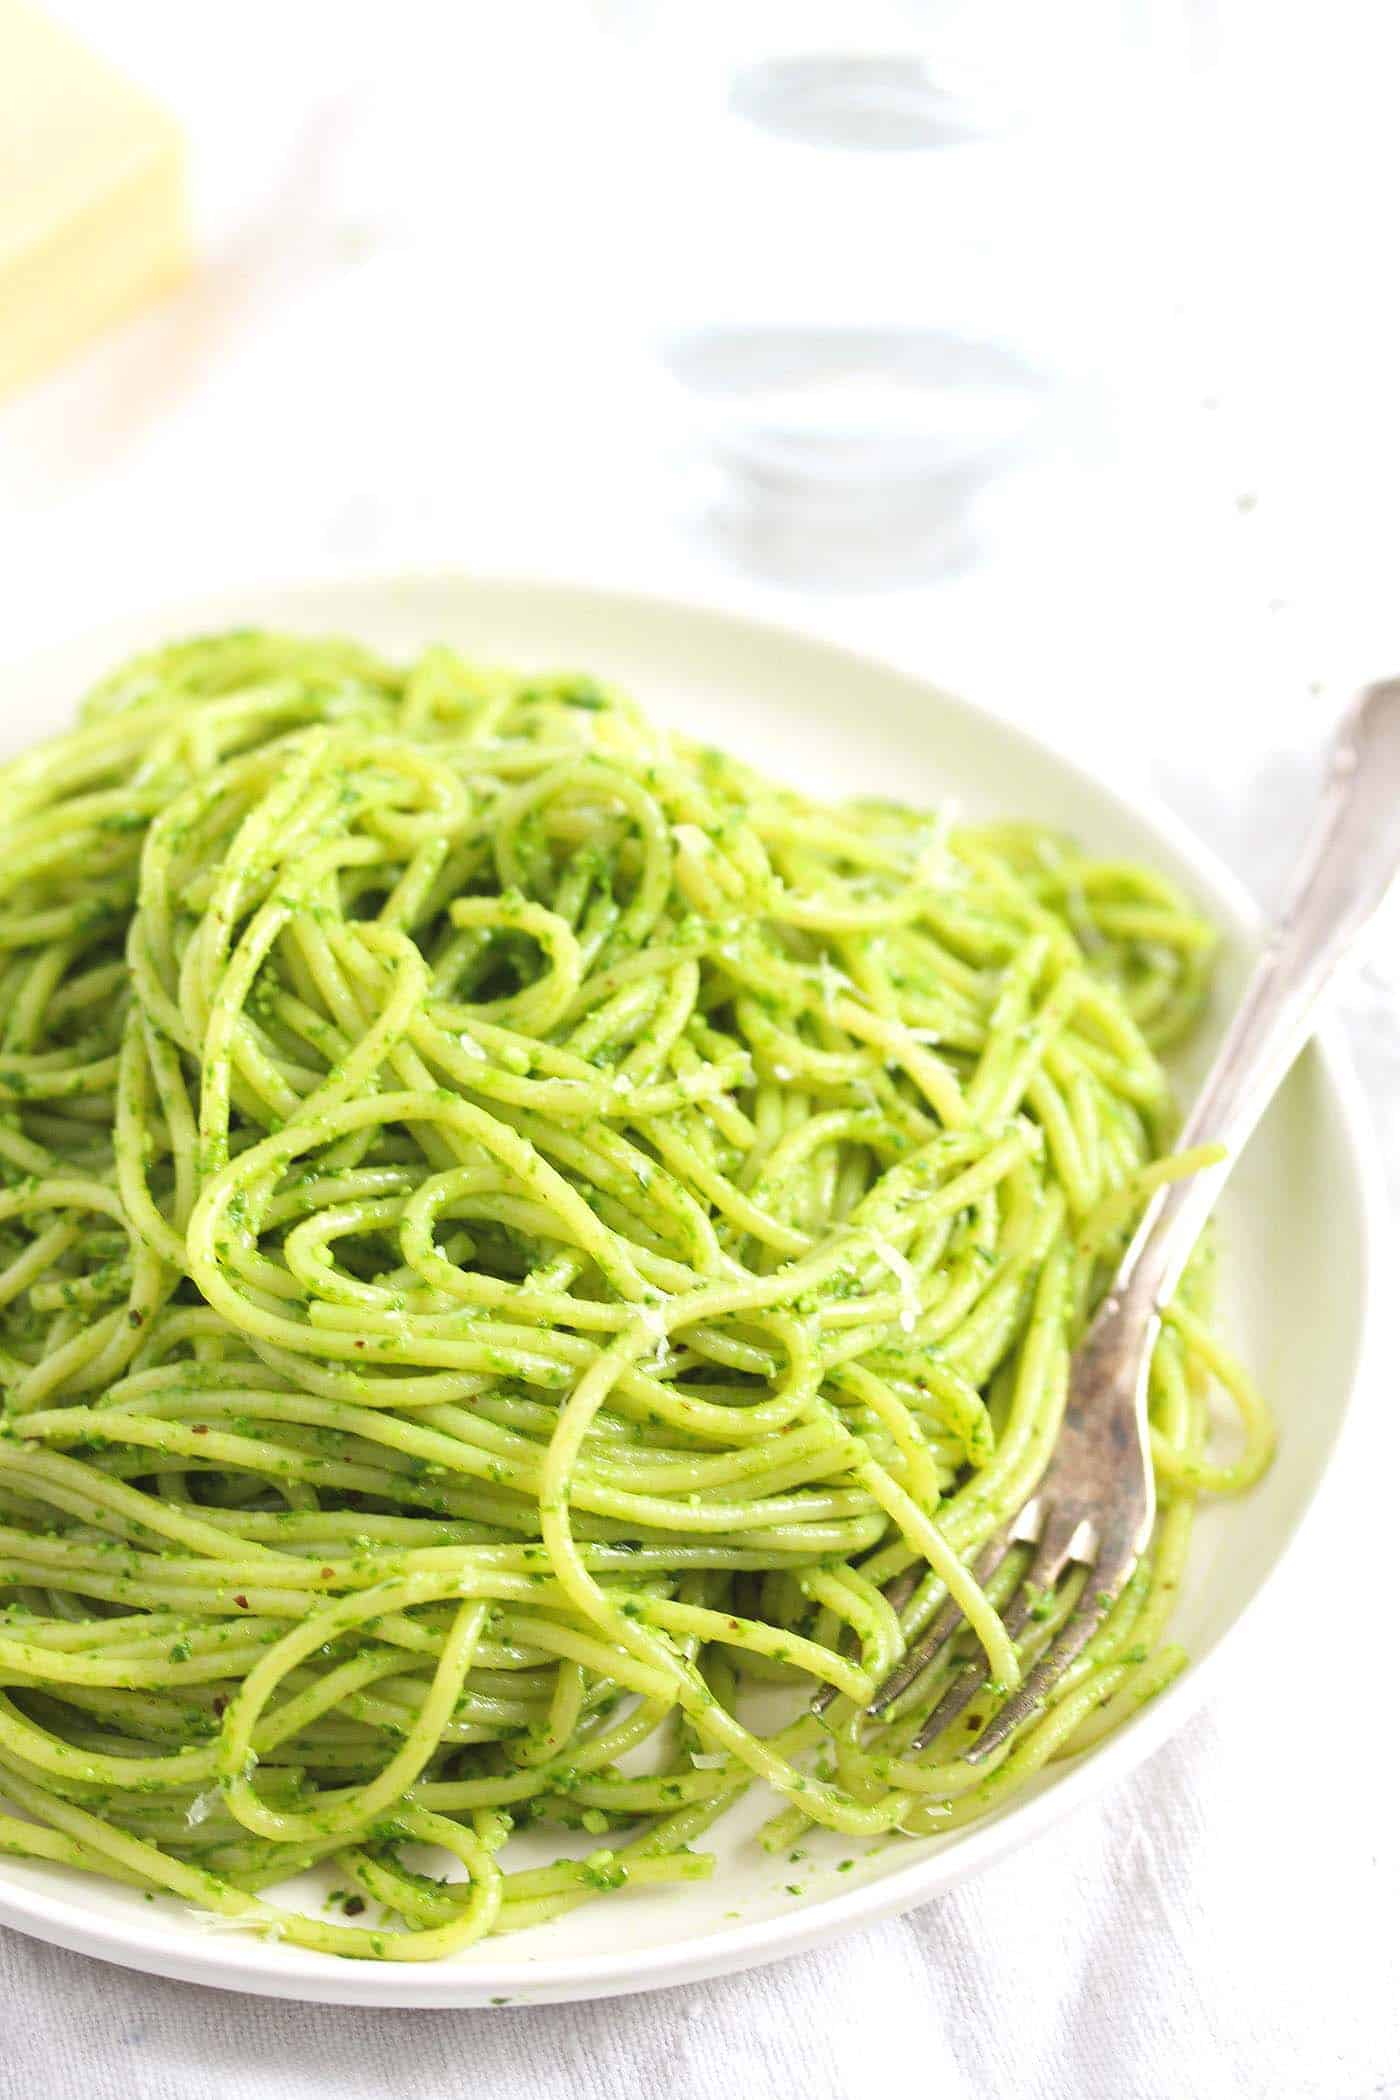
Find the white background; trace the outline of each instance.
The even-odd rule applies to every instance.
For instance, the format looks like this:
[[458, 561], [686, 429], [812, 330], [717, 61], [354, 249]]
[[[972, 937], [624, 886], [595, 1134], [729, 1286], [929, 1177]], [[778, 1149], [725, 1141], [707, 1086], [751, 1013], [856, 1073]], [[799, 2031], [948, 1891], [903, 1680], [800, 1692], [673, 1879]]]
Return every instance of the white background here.
[[[966, 564], [915, 586], [817, 595], [750, 574], [707, 525], [712, 488], [651, 350], [658, 325], [752, 296], [770, 275], [774, 229], [746, 213], [741, 173], [689, 146], [684, 96], [654, 54], [599, 36], [583, 0], [182, 5], [179, 0], [52, 0], [58, 13], [176, 108], [193, 143], [200, 269], [187, 290], [0, 410], [0, 707], [23, 705], [5, 665], [108, 612], [237, 580], [414, 557], [656, 585], [765, 608], [909, 662], [1171, 799], [1267, 896], [1287, 865], [1326, 728], [1353, 679], [1400, 669], [1394, 84], [1386, 7], [1065, 1], [1036, 76], [1042, 118], [1063, 115], [1046, 186], [1013, 155], [987, 160], [974, 195], [941, 192], [927, 245], [901, 225], [913, 283], [1054, 351], [1074, 379], [1050, 442], [986, 493]], [[1116, 1795], [930, 1909], [757, 1976], [591, 2008], [453, 2015], [294, 2010], [136, 1978], [5, 1934], [0, 1979], [11, 2013], [0, 2091], [157, 2100], [203, 2087], [242, 2096], [503, 2093], [837, 2096], [1032, 2094], [1111, 2100], [1400, 2093], [1400, 1847], [1393, 1793], [1389, 1483], [1396, 1469], [1391, 1357], [1373, 1365], [1362, 1422], [1311, 1535], [1206, 1715]], [[1400, 1185], [1400, 1071], [1385, 955], [1348, 997], [1393, 1181]], [[798, 221], [783, 242], [820, 260], [821, 224]]]

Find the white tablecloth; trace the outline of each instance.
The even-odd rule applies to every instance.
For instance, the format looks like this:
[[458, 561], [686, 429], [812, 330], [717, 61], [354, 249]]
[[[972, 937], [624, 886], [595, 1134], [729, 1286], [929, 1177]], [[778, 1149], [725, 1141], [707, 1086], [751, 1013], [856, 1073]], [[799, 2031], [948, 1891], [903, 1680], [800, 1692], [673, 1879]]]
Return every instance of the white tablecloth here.
[[[484, 13], [401, 0], [391, 13], [321, 5], [188, 10], [176, 0], [66, 0], [56, 7], [182, 109], [197, 144], [203, 271], [187, 294], [0, 414], [0, 552], [4, 659], [123, 604], [346, 560], [450, 559], [722, 592], [904, 658], [1164, 791], [1267, 895], [1306, 805], [1311, 763], [1348, 679], [1400, 663], [1394, 606], [1394, 340], [1367, 252], [1388, 253], [1387, 65], [1363, 10], [1329, 9], [1324, 51], [1272, 10], [1182, 8], [1183, 34], [1218, 36], [1218, 73], [1182, 140], [1181, 184], [1208, 198], [1210, 238], [1185, 263], [1169, 241], [1131, 281], [1158, 298], [1093, 432], [999, 490], [968, 568], [919, 588], [821, 600], [737, 574], [700, 527], [700, 501], [640, 344], [647, 278], [610, 238], [612, 204], [643, 192], [581, 94], [567, 7], [521, 5], [486, 66], [474, 39]], [[0, 2096], [177, 2100], [204, 2088], [236, 2100], [665, 2093], [677, 2100], [1032, 2095], [1038, 2100], [1347, 2100], [1400, 2091], [1400, 1845], [1393, 1791], [1395, 1692], [1375, 1679], [1393, 1641], [1394, 1347], [1374, 1357], [1356, 1429], [1313, 1523], [1203, 1714], [1144, 1770], [1022, 1851], [920, 1913], [748, 1976], [588, 2007], [418, 2014], [284, 2006], [147, 1979], [0, 1932]], [[1349, 995], [1393, 1186], [1400, 1185], [1400, 1058], [1385, 970]], [[1105, 270], [1105, 340], [1124, 279]], [[1356, 1610], [1329, 1608], [1344, 1575]], [[1312, 152], [1291, 151], [1300, 109]]]

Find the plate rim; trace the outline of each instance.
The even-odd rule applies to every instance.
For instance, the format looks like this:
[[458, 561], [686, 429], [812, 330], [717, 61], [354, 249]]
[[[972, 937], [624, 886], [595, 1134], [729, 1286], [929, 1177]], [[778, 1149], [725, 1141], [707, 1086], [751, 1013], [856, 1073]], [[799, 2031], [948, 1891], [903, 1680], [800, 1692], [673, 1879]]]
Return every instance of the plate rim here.
[[[967, 1834], [954, 1856], [928, 1855], [880, 1878], [818, 1899], [791, 1914], [743, 1923], [674, 1945], [447, 1969], [437, 1964], [367, 1964], [308, 1954], [325, 1968], [289, 1974], [274, 1943], [197, 1929], [175, 1938], [168, 1921], [95, 1921], [74, 1894], [9, 1887], [0, 1861], [0, 1923], [49, 1943], [142, 1973], [293, 2002], [431, 2009], [505, 2007], [605, 1998], [680, 1985], [767, 1964], [932, 1900], [1042, 1833], [1145, 1762], [1199, 1709], [1245, 1626], [1253, 1624], [1313, 1520], [1343, 1446], [1354, 1436], [1379, 1325], [1377, 1279], [1387, 1214], [1368, 1105], [1337, 1022], [1325, 1019], [1311, 1040], [1358, 1196], [1359, 1276], [1353, 1367], [1332, 1440], [1267, 1574], [1208, 1652], [1057, 1783]], [[101, 649], [108, 634], [129, 648], [134, 630], [163, 621], [167, 632], [196, 632], [220, 614], [245, 621], [247, 601], [266, 601], [270, 623], [278, 605], [318, 592], [392, 594], [432, 586], [609, 604], [623, 620], [632, 609], [668, 620], [695, 620], [870, 671], [936, 698], [941, 708], [1009, 740], [1107, 802], [1127, 826], [1161, 842], [1230, 911], [1250, 954], [1261, 944], [1263, 915], [1239, 876], [1152, 792], [1122, 785], [1111, 765], [1095, 771], [1048, 732], [1013, 721], [891, 656], [742, 602], [737, 592], [667, 590], [566, 573], [479, 568], [453, 562], [377, 563], [329, 564], [303, 572], [153, 598], [3, 660], [6, 676], [18, 685], [72, 651]]]

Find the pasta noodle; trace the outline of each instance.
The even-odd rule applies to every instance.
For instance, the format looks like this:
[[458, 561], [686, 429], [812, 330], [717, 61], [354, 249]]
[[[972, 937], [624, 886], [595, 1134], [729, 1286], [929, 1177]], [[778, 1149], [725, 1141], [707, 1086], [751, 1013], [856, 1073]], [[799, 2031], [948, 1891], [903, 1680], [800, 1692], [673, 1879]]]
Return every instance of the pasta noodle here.
[[[763, 1841], [778, 1851], [812, 1824], [859, 1839], [956, 1827], [1128, 1712], [1181, 1666], [1164, 1633], [1198, 1494], [1243, 1489], [1269, 1459], [1269, 1417], [1211, 1332], [1212, 1254], [1199, 1250], [1156, 1349], [1151, 1438], [1161, 1511], [1151, 1552], [1048, 1706], [988, 1770], [960, 1761], [986, 1698], [925, 1758], [905, 1754], [919, 1723], [978, 1640], [1007, 1685], [1073, 1606], [1073, 1583], [1013, 1650], [998, 1615], [1025, 1574], [1021, 1550], [979, 1591], [967, 1563], [1031, 1489], [1055, 1440], [1069, 1352], [1166, 1160], [1174, 1119], [1160, 1054], [1192, 1027], [1208, 981], [1212, 935], [1165, 881], [1031, 826], [955, 827], [889, 803], [818, 804], [648, 723], [628, 699], [584, 677], [518, 675], [433, 648], [402, 669], [349, 642], [240, 632], [177, 644], [122, 667], [87, 700], [79, 727], [0, 769], [0, 1386], [0, 1848], [164, 1892], [251, 1929], [339, 1955], [422, 1961], [615, 1890], [704, 1876], [696, 1839], [757, 1778], [779, 1797]], [[956, 1653], [876, 1723], [861, 1708], [951, 1589], [969, 1622]], [[321, 1861], [348, 1887], [328, 1914], [304, 1915], [263, 1893]], [[512, 1868], [507, 1833], [528, 1823], [564, 1830], [556, 1865]], [[1233, 1462], [1209, 1456], [1211, 1392], [1232, 1397], [1244, 1430]], [[898, 1611], [884, 1593], [909, 1568], [924, 1572]]]

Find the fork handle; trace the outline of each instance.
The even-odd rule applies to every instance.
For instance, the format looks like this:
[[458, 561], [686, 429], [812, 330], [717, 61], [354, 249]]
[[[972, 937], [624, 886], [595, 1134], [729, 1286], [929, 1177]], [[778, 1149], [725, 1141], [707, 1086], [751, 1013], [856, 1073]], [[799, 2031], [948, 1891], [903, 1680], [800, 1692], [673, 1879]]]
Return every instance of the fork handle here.
[[1169, 1301], [1227, 1175], [1311, 1032], [1315, 1003], [1350, 949], [1377, 912], [1400, 865], [1400, 677], [1365, 687], [1343, 719], [1333, 746], [1322, 800], [1293, 887], [1181, 1134], [1180, 1149], [1219, 1143], [1227, 1158], [1156, 1191], [1123, 1260], [1108, 1296], [1150, 1324]]

